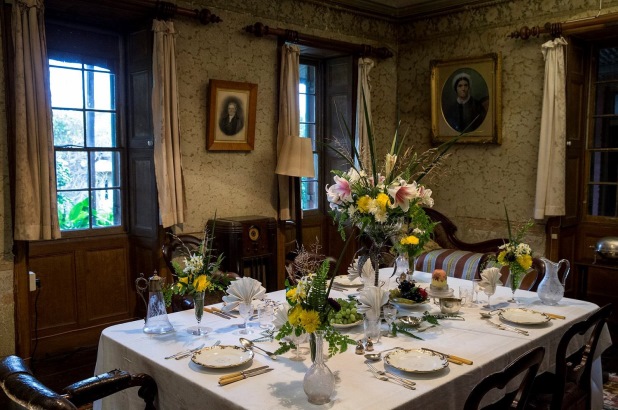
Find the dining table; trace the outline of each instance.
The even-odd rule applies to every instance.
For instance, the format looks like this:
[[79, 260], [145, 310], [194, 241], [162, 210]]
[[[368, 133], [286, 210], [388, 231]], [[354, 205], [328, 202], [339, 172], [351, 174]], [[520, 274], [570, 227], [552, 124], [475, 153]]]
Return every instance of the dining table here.
[[[195, 311], [189, 310], [168, 314], [168, 319], [176, 331], [160, 335], [143, 333], [144, 320], [139, 320], [120, 324], [104, 329], [99, 341], [95, 375], [118, 368], [133, 373], [146, 373], [154, 378], [159, 388], [155, 404], [158, 409], [314, 409], [318, 407], [338, 409], [396, 409], [417, 408], [447, 410], [462, 409], [470, 391], [486, 376], [500, 370], [534, 347], [544, 346], [546, 350], [540, 372], [554, 369], [556, 349], [563, 334], [572, 325], [585, 319], [598, 309], [597, 305], [583, 300], [563, 298], [555, 306], [543, 305], [534, 291], [516, 290], [516, 303], [508, 302], [512, 295], [510, 287], [498, 286], [487, 307], [487, 296], [480, 291], [477, 302], [467, 301], [456, 315], [439, 316], [441, 311], [436, 298], [431, 297], [425, 302], [408, 305], [398, 304], [398, 318], [423, 317], [426, 313], [438, 318], [438, 324], [433, 326], [426, 322], [410, 331], [415, 337], [398, 331], [394, 337], [383, 322], [383, 335], [374, 344], [374, 353], [396, 347], [409, 350], [428, 349], [470, 360], [472, 364], [447, 363], [443, 366], [421, 371], [398, 365], [388, 353], [383, 353], [382, 360], [371, 363], [380, 371], [385, 370], [416, 383], [414, 391], [393, 382], [377, 379], [365, 362], [365, 356], [356, 352], [355, 345], [350, 345], [346, 351], [327, 358], [326, 364], [335, 376], [335, 391], [329, 403], [318, 406], [309, 403], [303, 389], [303, 379], [312, 362], [307, 353], [302, 360], [293, 360], [294, 351], [285, 352], [274, 359], [254, 348], [252, 358], [240, 366], [219, 368], [206, 367], [197, 363], [189, 356], [178, 360], [165, 358], [178, 352], [202, 346], [206, 348], [218, 342], [223, 346], [241, 346], [239, 338], [257, 339], [255, 346], [274, 352], [279, 346], [279, 340], [269, 340], [256, 320], [251, 320], [248, 326], [254, 333], [246, 336], [238, 335], [244, 320], [235, 312], [235, 318], [226, 318], [214, 313], [205, 312], [201, 323], [212, 330], [205, 336], [194, 336], [184, 330], [196, 324]], [[95, 402], [94, 409], [141, 409], [145, 406], [135, 389], [127, 389]], [[613, 343], [606, 325], [595, 352], [592, 381], [593, 408], [602, 408], [601, 353]], [[530, 324], [521, 323], [500, 312], [513, 312], [515, 308], [564, 316]], [[222, 386], [218, 382], [222, 375], [269, 365], [272, 371]], [[349, 299], [357, 297], [360, 291], [356, 286], [337, 285], [331, 292], [331, 297]], [[380, 285], [390, 290], [398, 287], [398, 279], [392, 275], [393, 268], [380, 269]], [[339, 330], [355, 341], [364, 339], [363, 322]], [[449, 277], [447, 283], [455, 296], [459, 295], [459, 287], [472, 289], [472, 281]], [[429, 288], [431, 273], [415, 271], [412, 277], [418, 287]], [[267, 298], [279, 303], [285, 301], [285, 289], [265, 294]], [[488, 319], [480, 315], [497, 309], [503, 309]], [[525, 332], [513, 331], [510, 326]]]

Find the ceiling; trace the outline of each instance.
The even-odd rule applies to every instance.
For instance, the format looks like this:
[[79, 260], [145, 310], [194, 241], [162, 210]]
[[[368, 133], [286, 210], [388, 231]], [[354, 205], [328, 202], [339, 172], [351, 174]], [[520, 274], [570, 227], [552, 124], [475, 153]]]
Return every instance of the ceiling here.
[[452, 12], [464, 9], [469, 6], [492, 3], [496, 3], [495, 1], [483, 0], [323, 0], [322, 3], [331, 4], [372, 16], [395, 20], [407, 20]]

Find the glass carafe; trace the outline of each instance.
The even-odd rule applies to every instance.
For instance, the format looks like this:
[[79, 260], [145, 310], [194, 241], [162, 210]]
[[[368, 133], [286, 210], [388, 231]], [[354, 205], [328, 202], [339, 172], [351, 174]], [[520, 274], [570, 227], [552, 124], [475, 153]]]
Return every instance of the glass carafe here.
[[[556, 263], [553, 262], [545, 258], [539, 258], [543, 261], [545, 269], [544, 277], [538, 287], [537, 293], [540, 300], [547, 305], [555, 305], [563, 298], [565, 289], [565, 283], [570, 271], [570, 264], [568, 260], [563, 259]], [[562, 264], [566, 264], [566, 268], [563, 275], [562, 282], [558, 277], [558, 273]]]

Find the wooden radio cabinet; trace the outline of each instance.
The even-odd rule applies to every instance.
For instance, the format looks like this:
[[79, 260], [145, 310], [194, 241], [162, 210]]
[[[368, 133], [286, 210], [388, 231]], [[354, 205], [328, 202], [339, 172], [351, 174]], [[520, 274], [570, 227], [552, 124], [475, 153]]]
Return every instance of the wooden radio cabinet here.
[[242, 276], [248, 276], [260, 281], [269, 293], [277, 289], [277, 270], [276, 266], [277, 248], [277, 224], [274, 218], [259, 216], [244, 216], [240, 217], [218, 218], [207, 222], [208, 228], [214, 235], [213, 246], [218, 252], [222, 252], [224, 256], [221, 270], [234, 272]]

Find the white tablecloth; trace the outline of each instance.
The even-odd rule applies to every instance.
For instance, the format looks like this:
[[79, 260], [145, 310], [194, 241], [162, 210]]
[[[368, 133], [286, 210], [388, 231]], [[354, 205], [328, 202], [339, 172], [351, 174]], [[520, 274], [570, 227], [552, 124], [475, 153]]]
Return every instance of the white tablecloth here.
[[[418, 334], [423, 340], [417, 340], [402, 334], [395, 337], [383, 337], [375, 347], [377, 351], [397, 346], [408, 348], [425, 347], [473, 360], [473, 366], [450, 364], [448, 368], [429, 374], [403, 374], [417, 382], [415, 392], [395, 384], [376, 380], [364, 364], [364, 357], [355, 354], [353, 345], [345, 353], [329, 358], [327, 364], [336, 376], [336, 390], [332, 402], [322, 407], [341, 409], [376, 409], [421, 407], [425, 409], [461, 409], [471, 389], [488, 374], [499, 370], [531, 348], [542, 345], [547, 349], [541, 372], [553, 368], [555, 350], [564, 331], [574, 323], [583, 320], [599, 307], [590, 302], [563, 298], [557, 306], [542, 305], [535, 293], [519, 290], [516, 295], [522, 306], [566, 316], [566, 320], [552, 320], [547, 324], [526, 327], [530, 334], [526, 336], [492, 327], [480, 317], [481, 305], [463, 308], [460, 313], [466, 321], [440, 320], [440, 325]], [[206, 337], [196, 338], [183, 330], [195, 324], [193, 310], [168, 315], [177, 332], [157, 337], [142, 333], [143, 321], [125, 323], [105, 329], [100, 338], [96, 368], [96, 374], [119, 368], [134, 373], [147, 373], [157, 381], [159, 392], [156, 405], [160, 410], [202, 409], [316, 409], [307, 400], [303, 390], [303, 377], [311, 363], [309, 358], [301, 362], [290, 361], [291, 352], [273, 361], [256, 350], [253, 362], [238, 368], [224, 370], [200, 368], [187, 358], [180, 360], [164, 360], [166, 356], [203, 343], [207, 346], [220, 339], [222, 345], [238, 345], [237, 325], [242, 322], [241, 318], [228, 320], [205, 312], [203, 323], [215, 330]], [[95, 409], [143, 409], [143, 404], [135, 389], [128, 389], [95, 403]], [[225, 386], [217, 385], [219, 376], [231, 372], [266, 365], [273, 367], [274, 371]], [[596, 400], [601, 400], [600, 355], [612, 342], [606, 328], [599, 343], [595, 370]], [[511, 294], [510, 289], [500, 286], [491, 300], [493, 307], [516, 307], [506, 302]], [[439, 307], [431, 302], [400, 312], [400, 315], [421, 315], [426, 310], [439, 314]], [[471, 281], [449, 278], [449, 285], [457, 294], [459, 285], [471, 286]], [[362, 325], [346, 330], [354, 340], [362, 339]], [[424, 287], [431, 275], [417, 271], [413, 277]], [[270, 299], [284, 300], [284, 291], [267, 294]], [[258, 345], [274, 352], [278, 345], [277, 341]], [[332, 297], [345, 297], [356, 292], [351, 290], [344, 292], [333, 291]], [[385, 286], [396, 287], [395, 280], [390, 279]], [[378, 362], [376, 367], [383, 368], [385, 364]], [[387, 273], [384, 269], [381, 273], [385, 279]], [[487, 297], [480, 293], [481, 302]], [[495, 316], [492, 321], [501, 322]]]

